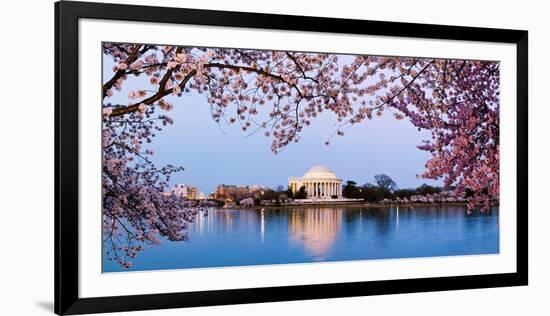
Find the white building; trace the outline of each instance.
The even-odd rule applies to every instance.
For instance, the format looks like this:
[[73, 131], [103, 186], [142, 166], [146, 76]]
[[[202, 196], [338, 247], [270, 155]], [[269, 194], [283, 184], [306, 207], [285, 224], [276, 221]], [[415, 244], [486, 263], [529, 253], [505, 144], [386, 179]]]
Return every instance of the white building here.
[[338, 199], [342, 197], [342, 180], [337, 178], [337, 176], [327, 167], [320, 165], [316, 165], [311, 168], [301, 177], [289, 177], [289, 186], [294, 194], [298, 192], [303, 185], [306, 190], [308, 199], [329, 199], [336, 195]]

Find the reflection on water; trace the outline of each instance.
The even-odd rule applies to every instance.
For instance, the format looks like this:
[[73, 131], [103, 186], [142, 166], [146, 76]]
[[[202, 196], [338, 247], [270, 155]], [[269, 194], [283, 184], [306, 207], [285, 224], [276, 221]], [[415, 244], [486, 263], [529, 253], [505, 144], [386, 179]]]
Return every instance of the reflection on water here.
[[[253, 210], [229, 210], [217, 209], [199, 213], [191, 228], [188, 242], [163, 241], [159, 246], [152, 246], [137, 257], [131, 270], [144, 270], [289, 263], [417, 257], [499, 253], [498, 208], [489, 212], [467, 215], [464, 207], [450, 207], [353, 208], [339, 207], [305, 208], [284, 208]], [[119, 266], [104, 260], [104, 271], [120, 271]]]
[[321, 209], [308, 209], [301, 212], [297, 211], [291, 211], [289, 224], [290, 242], [303, 245], [307, 254], [316, 260], [323, 260], [332, 249], [342, 222], [343, 209], [339, 208], [323, 208]]

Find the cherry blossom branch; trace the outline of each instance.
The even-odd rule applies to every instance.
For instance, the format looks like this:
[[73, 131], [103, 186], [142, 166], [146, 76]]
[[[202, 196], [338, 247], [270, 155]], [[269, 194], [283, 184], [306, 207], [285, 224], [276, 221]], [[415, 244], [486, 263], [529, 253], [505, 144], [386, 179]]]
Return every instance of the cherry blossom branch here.
[[[111, 89], [114, 84], [121, 78], [125, 75], [126, 70], [121, 68], [116, 71], [116, 72], [113, 77], [102, 86], [102, 93], [103, 97], [105, 97], [107, 93], [108, 90]], [[128, 66], [136, 60], [139, 55], [138, 53], [141, 46], [142, 45], [135, 45], [134, 49], [132, 51], [124, 63], [127, 67]]]

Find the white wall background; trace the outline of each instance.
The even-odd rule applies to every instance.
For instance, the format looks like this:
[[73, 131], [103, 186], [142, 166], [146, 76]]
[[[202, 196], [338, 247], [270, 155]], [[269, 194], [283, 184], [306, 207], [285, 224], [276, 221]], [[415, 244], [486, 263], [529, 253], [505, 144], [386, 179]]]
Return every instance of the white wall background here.
[[[547, 164], [549, 151], [547, 119], [550, 113], [547, 85], [549, 81], [548, 70], [550, 22], [544, 1], [517, 1], [513, 2], [466, 0], [448, 2], [421, 0], [368, 1], [341, 0], [324, 3], [318, 0], [297, 1], [293, 0], [265, 1], [225, 0], [150, 0], [116, 1], [111, 2], [150, 4], [197, 8], [320, 16], [506, 28], [528, 29], [530, 33], [529, 57], [530, 103], [530, 169], [530, 283], [529, 287], [490, 289], [290, 302], [143, 312], [136, 312], [132, 315], [235, 315], [294, 315], [299, 313], [330, 315], [345, 313], [349, 315], [381, 314], [388, 315], [406, 314], [411, 315], [548, 315], [550, 308], [547, 302], [550, 291], [550, 256], [547, 244], [550, 240], [550, 214], [545, 198], [550, 187], [548, 180], [550, 170]], [[53, 313], [53, 156], [53, 53], [53, 0], [3, 2], [0, 16], [2, 45], [0, 51], [0, 77], [2, 93], [0, 133], [0, 212], [1, 216], [0, 271], [0, 315], [47, 315]]]

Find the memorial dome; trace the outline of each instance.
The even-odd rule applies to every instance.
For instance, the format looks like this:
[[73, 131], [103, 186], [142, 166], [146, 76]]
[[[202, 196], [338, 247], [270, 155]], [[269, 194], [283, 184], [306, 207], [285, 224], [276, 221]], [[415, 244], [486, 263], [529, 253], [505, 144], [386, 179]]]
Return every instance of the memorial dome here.
[[312, 167], [303, 175], [302, 179], [337, 179], [335, 173], [331, 171], [328, 167], [321, 165], [316, 165]]

